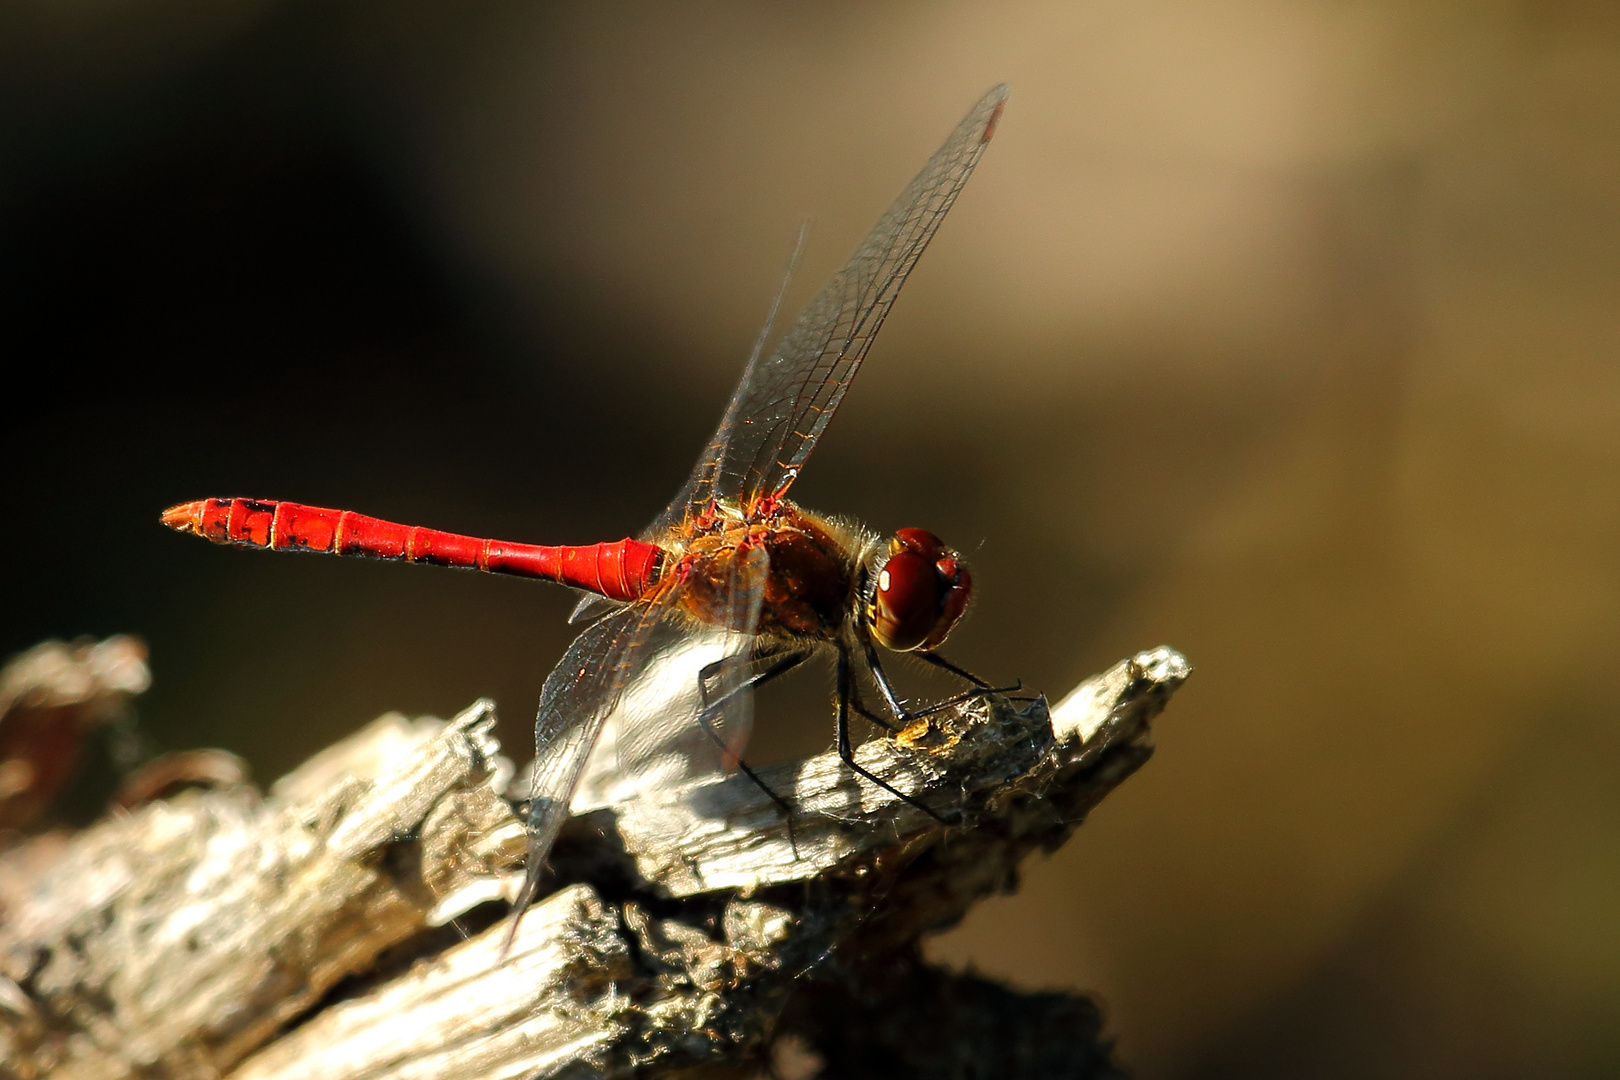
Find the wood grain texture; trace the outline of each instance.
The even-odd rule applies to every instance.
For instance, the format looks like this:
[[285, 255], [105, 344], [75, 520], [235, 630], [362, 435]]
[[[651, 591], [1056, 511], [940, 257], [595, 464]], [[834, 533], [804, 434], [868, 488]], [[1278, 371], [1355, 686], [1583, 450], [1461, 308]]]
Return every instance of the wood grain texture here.
[[[729, 776], [675, 791], [660, 789], [571, 819], [553, 855], [553, 893], [528, 913], [504, 959], [505, 911], [519, 876], [524, 834], [505, 792], [512, 770], [496, 751], [491, 705], [481, 701], [448, 723], [386, 716], [319, 754], [260, 795], [245, 784], [195, 790], [107, 818], [66, 841], [38, 839], [0, 854], [0, 1073], [14, 1077], [483, 1078], [535, 1076], [742, 1075], [772, 1060], [779, 1075], [809, 1075], [823, 1065], [849, 1076], [887, 1062], [888, 1075], [975, 1074], [990, 1061], [1001, 1075], [1115, 1076], [1096, 1009], [1081, 997], [1015, 994], [983, 980], [936, 971], [919, 960], [918, 937], [956, 922], [979, 897], [1011, 887], [1027, 852], [1060, 846], [1094, 804], [1150, 756], [1150, 722], [1190, 670], [1177, 652], [1160, 648], [1119, 663], [1048, 710], [1045, 700], [982, 699], [859, 748], [862, 765], [952, 819], [949, 828], [854, 776], [830, 753], [765, 771], [766, 780], [797, 809], [792, 825], [746, 777]], [[900, 999], [873, 1014], [872, 997]]]

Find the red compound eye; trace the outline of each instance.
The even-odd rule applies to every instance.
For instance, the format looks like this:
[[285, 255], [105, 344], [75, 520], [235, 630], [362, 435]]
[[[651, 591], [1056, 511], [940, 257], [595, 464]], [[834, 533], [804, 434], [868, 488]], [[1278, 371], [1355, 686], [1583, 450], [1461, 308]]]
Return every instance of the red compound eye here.
[[920, 529], [910, 528], [899, 530], [890, 541], [888, 558], [880, 567], [868, 613], [872, 633], [881, 646], [896, 651], [934, 648], [943, 642], [965, 609], [971, 589], [971, 577], [957, 555], [932, 534]]
[[934, 631], [921, 647], [926, 650], [932, 650], [941, 645], [964, 613], [971, 594], [972, 583], [970, 571], [957, 557], [953, 556], [938, 560], [935, 567], [940, 580], [946, 587], [941, 603], [942, 610]]

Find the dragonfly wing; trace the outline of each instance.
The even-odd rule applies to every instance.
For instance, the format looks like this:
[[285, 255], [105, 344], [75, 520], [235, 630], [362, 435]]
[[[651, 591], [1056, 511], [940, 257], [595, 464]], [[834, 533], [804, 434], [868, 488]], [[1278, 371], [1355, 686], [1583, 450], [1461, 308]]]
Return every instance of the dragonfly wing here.
[[753, 723], [753, 692], [748, 677], [753, 673], [752, 660], [756, 646], [756, 635], [770, 569], [769, 555], [763, 545], [738, 551], [733, 559], [727, 599], [726, 629], [728, 661], [707, 684], [707, 699], [710, 703], [707, 726], [712, 736], [710, 744], [719, 754], [719, 765], [726, 770], [735, 770], [751, 734]]
[[656, 540], [690, 511], [700, 511], [712, 498], [735, 499], [744, 507], [758, 495], [783, 493], [794, 480], [842, 398], [904, 282], [970, 176], [994, 132], [1009, 91], [1003, 84], [982, 97], [877, 223], [843, 269], [826, 284], [768, 355], [757, 347], [718, 427], [683, 489], [641, 537]]
[[593, 622], [577, 637], [543, 686], [535, 727], [536, 752], [528, 817], [528, 856], [525, 882], [513, 912], [518, 918], [535, 897], [546, 859], [566, 817], [575, 788], [606, 721], [615, 710], [626, 686], [635, 679], [655, 652], [648, 647], [669, 634], [674, 623], [685, 621], [666, 595], [655, 599], [623, 607]]
[[692, 622], [653, 630], [645, 646], [649, 655], [635, 681], [626, 687], [587, 765], [572, 807], [575, 812], [619, 802], [651, 787], [678, 786], [735, 766], [752, 730], [752, 694], [745, 684], [755, 668], [751, 665], [769, 561], [763, 547], [736, 553], [729, 563], [725, 610], [715, 624]]
[[572, 799], [571, 812], [579, 813], [631, 799], [649, 787], [677, 786], [701, 774], [714, 754], [707, 749], [712, 744], [696, 722], [701, 706], [699, 678], [709, 664], [726, 659], [732, 644], [727, 634], [712, 628], [695, 626], [678, 640], [666, 641], [635, 682], [627, 686], [612, 714], [607, 718]]
[[602, 596], [588, 593], [581, 597], [568, 618], [568, 624], [577, 624], [602, 616], [615, 607], [620, 606], [621, 602]]
[[[734, 428], [732, 417], [737, 407], [737, 392], [732, 399], [713, 439], [703, 452], [683, 487], [663, 512], [641, 535], [640, 539], [655, 541], [663, 537], [690, 512], [701, 509], [714, 494], [714, 482], [719, 473], [728, 443], [728, 432]], [[756, 369], [765, 346], [773, 329], [778, 312], [805, 245], [809, 229], [807, 221], [800, 227], [790, 259], [784, 270], [764, 323], [751, 352], [742, 382], [746, 384]]]
[[1005, 104], [1008, 88], [999, 85], [983, 96], [880, 219], [841, 271], [833, 276], [770, 352], [750, 365], [729, 406], [715, 441], [724, 447], [713, 470], [712, 491], [722, 497], [736, 496], [745, 508], [758, 496], [782, 494], [793, 482], [831, 418], [912, 268], [938, 229], [985, 150]]

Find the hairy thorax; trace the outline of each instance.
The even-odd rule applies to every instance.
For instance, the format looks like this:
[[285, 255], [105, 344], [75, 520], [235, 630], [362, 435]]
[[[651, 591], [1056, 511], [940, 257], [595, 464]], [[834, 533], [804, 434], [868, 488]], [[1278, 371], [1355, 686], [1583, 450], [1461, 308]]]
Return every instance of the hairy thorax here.
[[865, 540], [848, 527], [805, 511], [784, 500], [767, 513], [750, 515], [717, 514], [680, 548], [675, 573], [686, 583], [681, 603], [691, 615], [714, 626], [734, 623], [741, 559], [738, 553], [763, 548], [768, 560], [757, 633], [787, 638], [832, 640], [853, 608], [857, 571]]

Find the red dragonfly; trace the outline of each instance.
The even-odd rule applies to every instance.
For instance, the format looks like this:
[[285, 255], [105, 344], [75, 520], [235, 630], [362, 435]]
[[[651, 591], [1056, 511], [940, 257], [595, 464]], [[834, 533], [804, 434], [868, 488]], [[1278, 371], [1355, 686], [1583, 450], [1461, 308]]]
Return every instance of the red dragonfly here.
[[[609, 771], [592, 751], [607, 728], [620, 775], [641, 777], [678, 757], [681, 768], [738, 767], [760, 782], [739, 757], [751, 726], [751, 690], [820, 654], [832, 654], [836, 668], [836, 742], [841, 758], [853, 772], [941, 821], [941, 816], [858, 765], [851, 750], [851, 711], [892, 732], [941, 706], [909, 711], [884, 672], [877, 648], [910, 653], [973, 684], [964, 698], [991, 688], [935, 652], [964, 613], [972, 586], [962, 558], [929, 531], [905, 527], [885, 539], [857, 524], [802, 509], [786, 495], [838, 407], [900, 289], [981, 157], [1003, 111], [1008, 89], [1000, 85], [982, 97], [771, 351], [763, 352], [769, 321], [717, 430], [680, 494], [638, 538], [581, 546], [542, 546], [481, 539], [295, 503], [234, 498], [201, 500], [172, 507], [161, 516], [165, 525], [221, 543], [427, 563], [551, 580], [586, 592], [571, 621], [594, 617], [544, 683], [538, 710], [526, 880], [514, 910], [519, 917], [537, 893], [546, 858], [585, 775]], [[887, 706], [887, 717], [861, 704], [856, 678], [866, 671]], [[791, 807], [765, 788], [791, 820]]]

